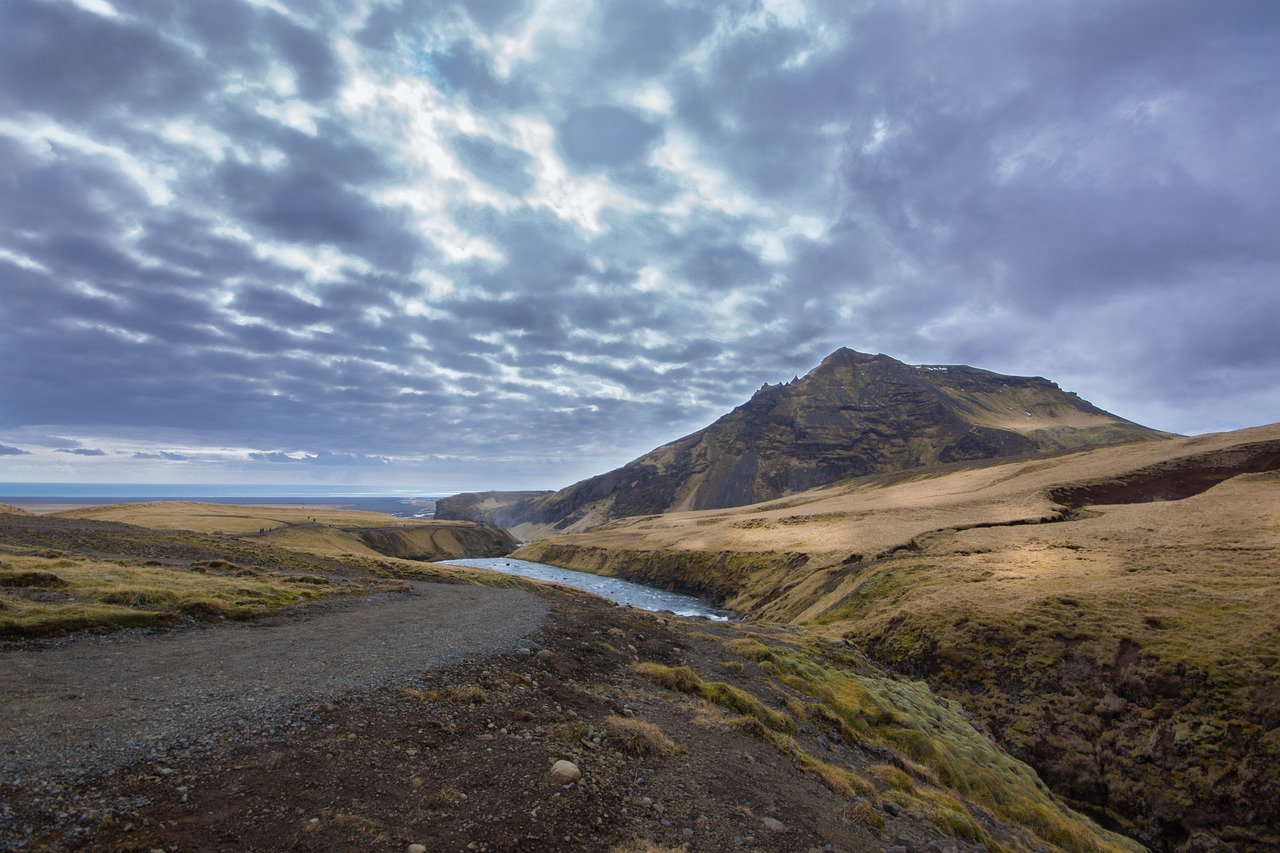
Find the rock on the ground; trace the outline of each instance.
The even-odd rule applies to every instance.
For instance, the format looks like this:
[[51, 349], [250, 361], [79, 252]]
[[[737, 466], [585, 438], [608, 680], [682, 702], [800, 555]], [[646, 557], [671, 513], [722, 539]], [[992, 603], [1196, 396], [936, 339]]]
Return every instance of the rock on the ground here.
[[556, 761], [553, 765], [550, 772], [551, 778], [559, 784], [567, 784], [575, 782], [580, 779], [582, 775], [581, 771], [577, 765], [570, 761], [561, 759]]

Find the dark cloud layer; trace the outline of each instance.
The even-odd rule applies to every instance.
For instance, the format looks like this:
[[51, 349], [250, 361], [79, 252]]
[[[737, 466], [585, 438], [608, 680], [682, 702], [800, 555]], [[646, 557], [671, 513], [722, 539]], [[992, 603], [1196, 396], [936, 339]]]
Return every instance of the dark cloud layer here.
[[1228, 429], [1277, 420], [1280, 245], [1271, 233], [1280, 217], [1280, 12], [1272, 3], [955, 3], [944, 17], [929, 3], [774, 0], [717, 5], [533, 0], [183, 4], [149, 0], [12, 0], [0, 5], [0, 363], [0, 479], [370, 479], [436, 488], [564, 485], [702, 426], [761, 386], [802, 373], [839, 345], [930, 363], [965, 362], [1004, 372], [1045, 375], [1114, 412], [1172, 431]]

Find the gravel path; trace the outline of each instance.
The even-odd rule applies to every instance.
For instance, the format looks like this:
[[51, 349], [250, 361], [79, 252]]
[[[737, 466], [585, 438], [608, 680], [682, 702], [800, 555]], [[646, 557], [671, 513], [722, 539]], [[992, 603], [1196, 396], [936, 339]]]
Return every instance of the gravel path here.
[[408, 593], [345, 601], [264, 620], [154, 634], [92, 638], [41, 649], [0, 650], [0, 784], [44, 788], [56, 779], [109, 771], [141, 759], [160, 758], [170, 750], [208, 747], [287, 724], [287, 711], [305, 703], [310, 707], [346, 694], [382, 687], [436, 666], [510, 650], [543, 625], [549, 605], [531, 593], [516, 590], [418, 583]]

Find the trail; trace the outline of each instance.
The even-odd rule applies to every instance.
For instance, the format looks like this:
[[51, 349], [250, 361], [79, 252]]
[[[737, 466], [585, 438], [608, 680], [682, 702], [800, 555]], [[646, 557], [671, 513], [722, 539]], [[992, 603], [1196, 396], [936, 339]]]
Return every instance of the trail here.
[[33, 649], [0, 649], [0, 784], [45, 786], [58, 777], [111, 770], [148, 757], [158, 759], [175, 750], [227, 745], [227, 741], [288, 725], [285, 712], [304, 703], [315, 704], [404, 680], [433, 667], [511, 650], [545, 623], [547, 603], [529, 592], [482, 587], [415, 583], [410, 592], [338, 602], [264, 620], [150, 634], [125, 633]]

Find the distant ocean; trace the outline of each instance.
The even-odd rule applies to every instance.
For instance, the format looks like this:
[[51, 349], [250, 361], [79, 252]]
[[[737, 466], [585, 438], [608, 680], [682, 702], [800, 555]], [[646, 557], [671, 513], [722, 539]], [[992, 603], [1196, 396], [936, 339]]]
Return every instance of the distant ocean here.
[[322, 504], [369, 511], [382, 512], [401, 517], [432, 517], [435, 501], [445, 493], [432, 494], [400, 487], [321, 485], [197, 484], [146, 484], [20, 483], [0, 482], [0, 503], [20, 505], [39, 505], [60, 504], [91, 505], [141, 502], [159, 500], [182, 500], [234, 504]]

